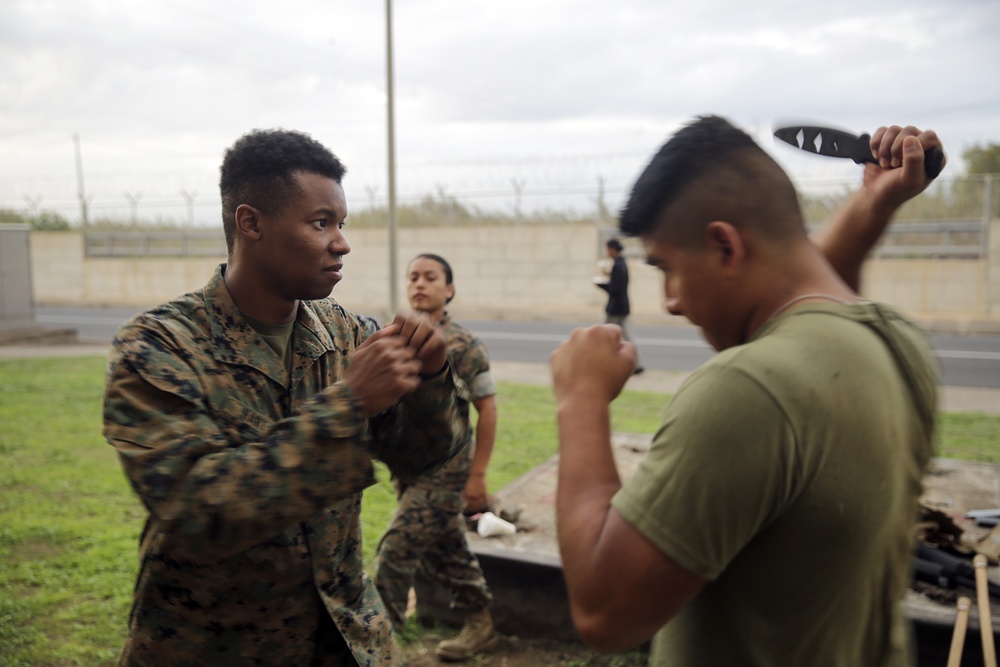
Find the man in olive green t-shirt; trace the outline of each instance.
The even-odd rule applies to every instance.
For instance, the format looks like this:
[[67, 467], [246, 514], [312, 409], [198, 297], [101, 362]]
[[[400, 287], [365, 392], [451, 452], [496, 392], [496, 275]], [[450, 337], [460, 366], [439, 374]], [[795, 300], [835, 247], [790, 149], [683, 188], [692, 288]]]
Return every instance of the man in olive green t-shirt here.
[[599, 650], [623, 650], [652, 639], [651, 665], [906, 665], [911, 659], [900, 603], [909, 575], [909, 556], [923, 469], [930, 457], [936, 395], [935, 370], [930, 350], [917, 329], [892, 309], [861, 300], [856, 293], [862, 260], [900, 204], [925, 189], [924, 150], [940, 145], [934, 133], [893, 126], [874, 133], [871, 149], [884, 163], [866, 166], [865, 183], [816, 246], [807, 237], [794, 188], [780, 167], [745, 134], [719, 117], [702, 117], [676, 134], [659, 152], [637, 181], [621, 220], [621, 232], [641, 237], [649, 262], [663, 272], [668, 312], [687, 316], [720, 353], [687, 380], [670, 405], [648, 456], [634, 477], [621, 485], [610, 450], [609, 406], [631, 374], [635, 349], [610, 325], [577, 330], [551, 357], [561, 443], [557, 508], [559, 541], [574, 621], [583, 640]]

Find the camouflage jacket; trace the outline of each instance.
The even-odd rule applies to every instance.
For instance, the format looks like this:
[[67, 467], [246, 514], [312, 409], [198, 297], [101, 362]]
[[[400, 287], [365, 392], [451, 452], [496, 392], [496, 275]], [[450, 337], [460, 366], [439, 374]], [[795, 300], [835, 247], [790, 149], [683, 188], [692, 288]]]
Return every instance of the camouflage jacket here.
[[[496, 391], [495, 384], [490, 371], [490, 365], [486, 347], [474, 333], [454, 321], [446, 311], [439, 324], [448, 341], [448, 358], [459, 385], [459, 396], [468, 396], [470, 401], [494, 395]], [[446, 465], [432, 475], [434, 483], [442, 485], [461, 493], [466, 485], [471, 467], [473, 432], [469, 418], [468, 403], [460, 401], [461, 416], [468, 425], [466, 430], [467, 436], [462, 444], [466, 448], [464, 454], [456, 457]]]
[[103, 434], [118, 452], [129, 480], [149, 513], [140, 542], [140, 569], [122, 664], [217, 665], [222, 664], [317, 665], [350, 664], [349, 656], [311, 662], [324, 633], [316, 631], [326, 613], [359, 665], [394, 665], [400, 658], [383, 605], [363, 568], [359, 517], [362, 490], [374, 482], [372, 458], [382, 459], [401, 480], [428, 472], [447, 460], [468, 437], [457, 409], [455, 380], [450, 372], [424, 382], [420, 388], [375, 418], [365, 418], [349, 387], [339, 382], [355, 349], [377, 328], [373, 320], [351, 314], [331, 299], [300, 303], [293, 332], [294, 359], [290, 383], [283, 363], [255, 333], [236, 308], [222, 278], [223, 264], [204, 289], [134, 317], [116, 333], [106, 379]]
[[446, 311], [439, 324], [448, 342], [448, 351], [449, 363], [457, 376], [467, 386], [471, 401], [496, 394], [496, 388], [490, 372], [490, 365], [486, 347], [473, 332], [457, 323], [456, 323]]

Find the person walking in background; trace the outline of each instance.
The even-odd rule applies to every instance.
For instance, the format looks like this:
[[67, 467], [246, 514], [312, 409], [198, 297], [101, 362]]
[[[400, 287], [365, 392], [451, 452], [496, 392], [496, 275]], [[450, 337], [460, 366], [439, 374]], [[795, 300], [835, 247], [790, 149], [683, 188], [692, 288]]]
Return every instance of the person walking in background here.
[[[622, 330], [623, 337], [626, 341], [633, 342], [628, 331], [627, 320], [630, 313], [630, 305], [628, 292], [629, 282], [629, 274], [626, 261], [622, 255], [623, 247], [619, 239], [613, 238], [606, 242], [607, 255], [612, 259], [612, 264], [607, 281], [595, 283], [608, 293], [608, 299], [605, 309], [606, 316], [605, 323], [618, 325]], [[637, 362], [632, 374], [640, 374], [645, 370], [638, 361], [637, 356]]]
[[450, 593], [454, 606], [465, 614], [465, 622], [459, 636], [439, 643], [436, 654], [444, 660], [463, 660], [494, 645], [498, 639], [489, 609], [492, 597], [477, 559], [468, 546], [463, 510], [484, 510], [489, 505], [486, 472], [494, 445], [497, 421], [496, 392], [485, 345], [470, 331], [454, 321], [445, 308], [455, 295], [452, 269], [446, 260], [435, 254], [421, 254], [412, 261], [408, 270], [407, 296], [411, 307], [426, 314], [441, 327], [447, 339], [449, 364], [458, 377], [463, 419], [469, 420], [468, 401], [479, 413], [473, 441], [471, 427], [466, 430], [470, 437], [463, 444], [465, 450], [437, 472], [410, 481], [396, 480], [399, 505], [389, 528], [380, 542], [376, 562], [375, 582], [397, 629], [404, 624], [409, 593], [417, 572]]
[[306, 665], [335, 667], [400, 665], [401, 655], [382, 601], [363, 569], [360, 528], [361, 491], [375, 482], [372, 459], [381, 459], [399, 480], [409, 481], [447, 461], [465, 440], [455, 377], [449, 366], [444, 335], [434, 323], [416, 313], [401, 314], [380, 331], [373, 320], [348, 312], [329, 296], [342, 277], [344, 258], [351, 250], [342, 230], [348, 211], [341, 182], [346, 168], [326, 147], [298, 131], [251, 131], [225, 152], [220, 183], [228, 261], [218, 267], [205, 287], [130, 319], [115, 335], [106, 378], [103, 434], [117, 450], [126, 475], [149, 514], [140, 539], [140, 566], [122, 666]]
[[928, 343], [918, 328], [892, 308], [861, 299], [856, 292], [860, 265], [899, 206], [931, 183], [924, 171], [924, 150], [941, 145], [933, 132], [895, 126], [876, 130], [869, 145], [882, 164], [866, 164], [863, 183], [818, 244], [809, 241], [794, 186], [779, 165], [745, 133], [718, 117], [708, 115], [683, 128], [662, 147], [637, 180], [620, 221], [621, 232], [640, 237], [650, 264], [662, 272], [667, 311], [690, 319], [719, 353], [686, 380], [669, 404], [649, 452], [635, 474], [622, 484], [610, 449], [610, 403], [619, 395], [635, 364], [634, 348], [611, 326], [577, 329], [551, 356], [559, 433], [557, 532], [574, 624], [586, 643], [601, 650], [625, 650], [652, 639], [651, 666], [806, 665], [891, 667], [913, 664], [902, 599], [909, 579], [921, 481], [932, 452], [936, 405], [936, 366]]

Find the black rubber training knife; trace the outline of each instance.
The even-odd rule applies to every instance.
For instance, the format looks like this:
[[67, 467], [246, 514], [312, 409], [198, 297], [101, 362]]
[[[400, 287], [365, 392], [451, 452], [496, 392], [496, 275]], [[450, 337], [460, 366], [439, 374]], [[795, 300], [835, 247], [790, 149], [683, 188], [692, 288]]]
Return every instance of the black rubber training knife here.
[[[790, 125], [773, 129], [775, 137], [799, 149], [818, 155], [850, 159], [859, 164], [867, 162], [878, 163], [878, 159], [872, 155], [869, 134], [856, 135], [846, 131], [827, 127], [802, 125]], [[943, 166], [943, 152], [935, 146], [925, 152], [924, 165], [927, 176], [932, 179], [937, 177]]]

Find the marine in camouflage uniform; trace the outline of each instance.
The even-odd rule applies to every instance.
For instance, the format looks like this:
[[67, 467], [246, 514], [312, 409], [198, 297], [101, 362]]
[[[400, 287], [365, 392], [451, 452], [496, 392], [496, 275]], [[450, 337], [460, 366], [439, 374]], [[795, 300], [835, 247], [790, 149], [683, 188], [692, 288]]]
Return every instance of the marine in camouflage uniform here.
[[106, 383], [103, 433], [119, 454], [127, 476], [149, 513], [140, 542], [141, 564], [122, 665], [396, 665], [401, 658], [382, 602], [363, 570], [359, 516], [362, 490], [374, 482], [372, 458], [382, 459], [399, 479], [409, 481], [445, 460], [467, 441], [467, 411], [459, 414], [453, 375], [447, 371], [422, 382], [418, 389], [375, 417], [368, 418], [342, 378], [354, 351], [377, 328], [373, 321], [347, 312], [332, 299], [299, 301], [288, 368], [243, 318], [224, 284], [222, 264], [205, 288], [138, 316], [124, 325], [115, 336]]
[[381, 458], [400, 479], [410, 479], [445, 462], [465, 439], [443, 333], [425, 317], [402, 313], [380, 332], [371, 320], [348, 313], [328, 297], [342, 277], [343, 258], [352, 250], [342, 231], [348, 208], [341, 181], [347, 169], [329, 150], [304, 133], [280, 130], [253, 130], [227, 149], [220, 171], [220, 190], [228, 259], [205, 288], [133, 319], [118, 332], [110, 363], [105, 396], [105, 436], [119, 451], [127, 475], [150, 514], [140, 544], [141, 565], [122, 665], [395, 665], [400, 658], [382, 602], [362, 569], [359, 523], [361, 491], [373, 481], [372, 458]]
[[[399, 505], [389, 528], [379, 544], [375, 581], [395, 626], [400, 627], [404, 624], [408, 595], [417, 571], [451, 594], [453, 607], [468, 611], [482, 610], [489, 607], [492, 597], [477, 559], [470, 549], [465, 537], [466, 525], [463, 516], [463, 491], [469, 476], [474, 445], [471, 428], [466, 428], [465, 450], [436, 472], [420, 476], [412, 481], [398, 480]], [[460, 392], [472, 401], [496, 394], [485, 346], [471, 331], [454, 322], [446, 312], [440, 324], [447, 338], [449, 363], [459, 378]], [[463, 401], [460, 412], [467, 425], [469, 420], [468, 402]]]

